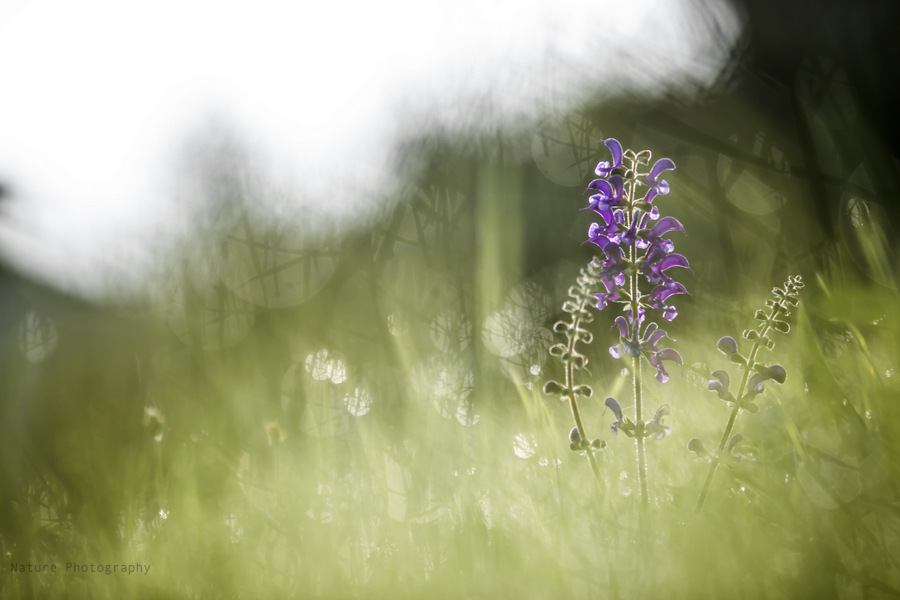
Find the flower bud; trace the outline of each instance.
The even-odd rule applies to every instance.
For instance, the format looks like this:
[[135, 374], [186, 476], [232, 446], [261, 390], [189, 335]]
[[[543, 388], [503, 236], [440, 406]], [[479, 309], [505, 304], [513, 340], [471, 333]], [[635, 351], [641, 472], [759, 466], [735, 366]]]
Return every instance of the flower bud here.
[[716, 391], [720, 399], [727, 400], [730, 398], [729, 388], [730, 382], [730, 377], [727, 371], [721, 370], [716, 370], [711, 375], [712, 379], [708, 380], [708, 389], [712, 391]]
[[696, 453], [699, 457], [705, 457], [707, 453], [705, 446], [701, 440], [697, 438], [692, 438], [688, 443], [687, 447], [689, 451]]
[[662, 422], [663, 418], [669, 415], [671, 411], [669, 404], [662, 404], [657, 410], [653, 418], [648, 424], [646, 431], [648, 436], [651, 436], [658, 440], [662, 439], [671, 433], [671, 427], [663, 424]]
[[717, 349], [729, 358], [738, 352], [738, 348], [736, 340], [730, 336], [724, 336], [717, 341]]
[[765, 390], [763, 383], [766, 380], [763, 376], [755, 372], [751, 377], [747, 385], [747, 389], [746, 396], [751, 397], [761, 393]]
[[546, 395], [550, 395], [561, 394], [564, 390], [563, 386], [557, 382], [553, 380], [549, 380], [544, 384], [543, 389], [543, 393]]
[[611, 397], [607, 397], [604, 403], [613, 413], [616, 418], [617, 422], [623, 421], [623, 414], [621, 408], [619, 404], [615, 399]]
[[573, 391], [576, 395], [580, 395], [586, 398], [590, 398], [592, 396], [593, 392], [592, 388], [588, 385], [584, 384], [585, 385], [579, 385], [574, 387]]
[[573, 427], [569, 434], [569, 440], [573, 446], [580, 446], [582, 438], [579, 431], [577, 427]]
[[553, 326], [553, 331], [557, 333], [564, 333], [568, 332], [571, 326], [570, 324], [563, 321], [557, 321]]
[[780, 365], [775, 364], [768, 367], [763, 371], [762, 376], [767, 379], [770, 379], [782, 385], [786, 379], [786, 372], [784, 368]]

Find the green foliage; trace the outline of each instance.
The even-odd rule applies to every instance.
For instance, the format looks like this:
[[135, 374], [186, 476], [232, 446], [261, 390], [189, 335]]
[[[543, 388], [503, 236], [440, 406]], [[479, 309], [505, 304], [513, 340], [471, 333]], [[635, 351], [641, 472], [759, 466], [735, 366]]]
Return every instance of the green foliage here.
[[[309, 260], [303, 272], [327, 280], [296, 305], [269, 307], [243, 299], [229, 286], [204, 286], [176, 276], [190, 289], [186, 314], [161, 301], [139, 309], [87, 307], [23, 284], [6, 299], [0, 413], [0, 598], [252, 598], [269, 597], [378, 598], [886, 598], [900, 594], [898, 488], [900, 477], [900, 306], [896, 291], [864, 280], [835, 244], [822, 250], [817, 264], [802, 263], [808, 285], [777, 355], [791, 378], [757, 398], [758, 414], [744, 422], [732, 448], [744, 457], [718, 472], [702, 514], [693, 509], [708, 466], [687, 449], [690, 438], [716, 439], [722, 431], [722, 403], [707, 390], [707, 376], [721, 359], [708, 336], [740, 330], [765, 298], [764, 289], [716, 290], [717, 279], [698, 275], [694, 302], [671, 330], [686, 361], [667, 384], [645, 386], [647, 405], [670, 404], [672, 433], [664, 445], [647, 445], [651, 499], [640, 519], [632, 447], [613, 443], [597, 456], [601, 486], [593, 485], [589, 464], [564, 445], [570, 407], [541, 394], [541, 382], [560, 377], [559, 366], [546, 359], [558, 310], [585, 254], [546, 254], [527, 245], [533, 236], [508, 235], [503, 244], [488, 244], [500, 217], [475, 219], [504, 187], [471, 172], [493, 166], [462, 163], [433, 176], [436, 187], [415, 195], [365, 232], [344, 236], [329, 262]], [[542, 202], [567, 202], [571, 192], [535, 183], [518, 214], [527, 230], [571, 225], [557, 206], [545, 214]], [[150, 564], [148, 575], [10, 573], [10, 563], [64, 565], [73, 561], [102, 564]], [[603, 343], [584, 349], [593, 388], [616, 394], [628, 381], [616, 362], [596, 360]], [[610, 417], [599, 394], [578, 396], [587, 428], [606, 433]], [[218, 332], [208, 329], [213, 309], [235, 311]], [[706, 238], [701, 223], [693, 223], [691, 240]], [[57, 338], [37, 326], [51, 319]], [[217, 261], [219, 244], [202, 250]], [[254, 319], [245, 331], [238, 315]]]

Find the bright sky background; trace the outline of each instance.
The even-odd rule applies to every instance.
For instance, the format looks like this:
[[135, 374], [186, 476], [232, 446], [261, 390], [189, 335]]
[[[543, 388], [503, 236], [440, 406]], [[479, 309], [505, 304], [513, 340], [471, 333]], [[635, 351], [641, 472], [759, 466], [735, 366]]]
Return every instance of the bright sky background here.
[[0, 260], [52, 285], [87, 296], [100, 297], [115, 285], [136, 286], [162, 246], [191, 229], [184, 171], [178, 164], [186, 147], [213, 124], [224, 124], [263, 161], [263, 171], [297, 203], [307, 203], [328, 214], [365, 216], [397, 187], [394, 156], [402, 141], [429, 131], [467, 135], [486, 130], [532, 127], [547, 115], [566, 111], [599, 94], [661, 94], [710, 82], [720, 73], [743, 22], [722, 0], [455, 0], [408, 0], [311, 2], [167, 0], [121, 2], [106, 0], [0, 0], [0, 180], [13, 194], [0, 212]]

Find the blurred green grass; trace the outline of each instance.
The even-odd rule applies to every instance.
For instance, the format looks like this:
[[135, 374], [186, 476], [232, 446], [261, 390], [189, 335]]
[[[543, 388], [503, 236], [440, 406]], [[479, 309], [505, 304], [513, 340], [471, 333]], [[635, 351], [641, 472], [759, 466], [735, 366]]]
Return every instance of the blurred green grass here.
[[[898, 497], [898, 348], [900, 322], [890, 237], [869, 234], [873, 221], [863, 221], [854, 240], [829, 239], [798, 201], [763, 216], [741, 212], [704, 183], [701, 152], [682, 149], [686, 158], [662, 210], [683, 220], [689, 236], [675, 241], [695, 267], [686, 282], [694, 297], [678, 303], [681, 316], [668, 328], [686, 363], [665, 386], [648, 381], [645, 405], [671, 404], [673, 435], [647, 446], [652, 508], [639, 512], [632, 442], [612, 437], [602, 398], [617, 394], [627, 412], [629, 382], [609, 355], [613, 312], [599, 314], [588, 353], [594, 397], [582, 405], [589, 434], [608, 441], [599, 458], [604, 479], [598, 489], [586, 461], [568, 450], [569, 409], [539, 390], [562, 370], [546, 353], [566, 289], [591, 251], [579, 245], [588, 222], [578, 189], [560, 189], [528, 166], [442, 156], [421, 188], [395, 204], [381, 219], [324, 247], [286, 248], [281, 231], [266, 237], [254, 264], [228, 246], [235, 229], [191, 251], [206, 267], [178, 269], [156, 299], [125, 308], [83, 305], [22, 282], [7, 283], [7, 338], [2, 355], [2, 469], [0, 473], [1, 597], [230, 598], [250, 597], [399, 598], [646, 598], [879, 598], [900, 595]], [[719, 471], [703, 512], [693, 510], [708, 465], [686, 450], [692, 436], [714, 447], [728, 416], [727, 407], [705, 388], [709, 371], [728, 367], [714, 346], [720, 335], [740, 336], [773, 287], [796, 272], [808, 282], [789, 334], [760, 359], [785, 365], [789, 379], [760, 398], [760, 414], [739, 416], [744, 461]], [[149, 563], [149, 575], [10, 574], [9, 563], [71, 563]], [[289, 283], [293, 300], [276, 302], [267, 293]]]

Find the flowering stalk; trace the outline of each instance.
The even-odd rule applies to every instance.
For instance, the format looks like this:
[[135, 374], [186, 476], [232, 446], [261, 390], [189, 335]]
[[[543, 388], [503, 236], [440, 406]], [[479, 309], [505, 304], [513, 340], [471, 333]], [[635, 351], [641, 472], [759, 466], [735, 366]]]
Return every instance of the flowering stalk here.
[[709, 390], [717, 392], [719, 398], [727, 402], [732, 410], [715, 454], [711, 456], [697, 437], [689, 441], [688, 449], [702, 457], [710, 458], [710, 466], [696, 506], [697, 510], [702, 508], [719, 464], [725, 461], [731, 462], [740, 461], [741, 453], [734, 453], [737, 444], [743, 437], [741, 433], [732, 434], [738, 412], [742, 409], [755, 414], [759, 409], [754, 403], [755, 397], [764, 391], [764, 381], [771, 380], [782, 385], [786, 378], [786, 372], [781, 365], [774, 364], [768, 366], [756, 360], [759, 350], [764, 346], [769, 350], [773, 350], [774, 342], [768, 334], [773, 330], [786, 334], [791, 328], [785, 319], [798, 304], [797, 296], [804, 285], [800, 276], [790, 276], [783, 288], [773, 288], [773, 298], [766, 301], [765, 305], [770, 311], [757, 310], [755, 318], [760, 321], [758, 328], [745, 330], [742, 335], [753, 343], [749, 356], [745, 357], [739, 353], [737, 341], [729, 336], [722, 337], [717, 343], [717, 348], [733, 362], [744, 367], [736, 397], [729, 392], [730, 376], [726, 370], [717, 370], [712, 373], [708, 385]]
[[563, 400], [568, 402], [575, 426], [569, 433], [570, 447], [573, 451], [580, 451], [586, 454], [597, 482], [601, 482], [600, 471], [593, 453], [605, 447], [605, 443], [598, 439], [589, 442], [579, 410], [578, 397], [590, 398], [594, 392], [589, 385], [575, 385], [575, 371], [582, 369], [587, 365], [588, 359], [575, 348], [578, 342], [590, 344], [594, 336], [583, 326], [591, 323], [594, 317], [587, 309], [592, 302], [592, 291], [601, 283], [600, 266], [594, 259], [586, 267], [582, 268], [575, 285], [570, 287], [568, 292], [569, 298], [563, 305], [563, 310], [571, 315], [571, 321], [558, 321], [554, 326], [554, 331], [565, 334], [568, 341], [564, 344], [557, 344], [551, 347], [550, 353], [564, 362], [564, 384], [549, 380], [544, 387], [544, 394], [559, 394]]
[[[602, 217], [603, 223], [591, 223], [587, 241], [599, 247], [603, 253], [592, 261], [588, 278], [583, 270], [577, 288], [578, 309], [584, 312], [587, 298], [600, 311], [612, 303], [620, 304], [624, 313], [614, 319], [620, 335], [620, 342], [609, 349], [614, 358], [630, 357], [635, 407], [635, 421], [624, 416], [617, 401], [610, 397], [604, 402], [617, 418], [610, 428], [614, 434], [620, 430], [635, 438], [641, 496], [645, 505], [649, 500], [643, 438], [652, 436], [659, 440], [671, 431], [661, 420], [670, 412], [667, 404], [660, 406], [652, 420], [645, 423], [643, 419], [641, 370], [641, 356], [657, 370], [657, 380], [664, 384], [669, 378], [662, 361], [672, 361], [681, 366], [681, 356], [672, 348], [658, 348], [658, 344], [667, 334], [654, 322], [644, 323], [650, 310], [660, 311], [664, 320], [672, 321], [677, 315], [677, 310], [666, 302], [671, 296], [688, 293], [683, 285], [675, 281], [665, 272], [674, 267], [690, 268], [687, 259], [673, 252], [675, 244], [664, 236], [673, 231], [684, 231], [682, 224], [672, 217], [661, 218], [654, 200], [670, 192], [668, 182], [659, 178], [666, 170], [674, 170], [675, 164], [668, 158], [660, 159], [646, 172], [651, 156], [649, 149], [636, 154], [630, 150], [624, 151], [617, 140], [611, 138], [604, 141], [611, 154], [612, 161], [601, 161], [594, 170], [598, 177], [586, 188], [596, 193], [590, 196], [588, 208]], [[549, 381], [544, 392], [576, 395], [567, 376], [566, 386]], [[572, 433], [584, 438], [579, 414], [573, 409], [576, 425]], [[556, 356], [563, 356], [568, 346], [559, 344], [550, 350]], [[557, 323], [554, 330], [571, 334], [567, 324]], [[580, 440], [571, 439], [573, 449], [582, 449]], [[652, 287], [648, 293], [640, 289], [644, 280]]]

